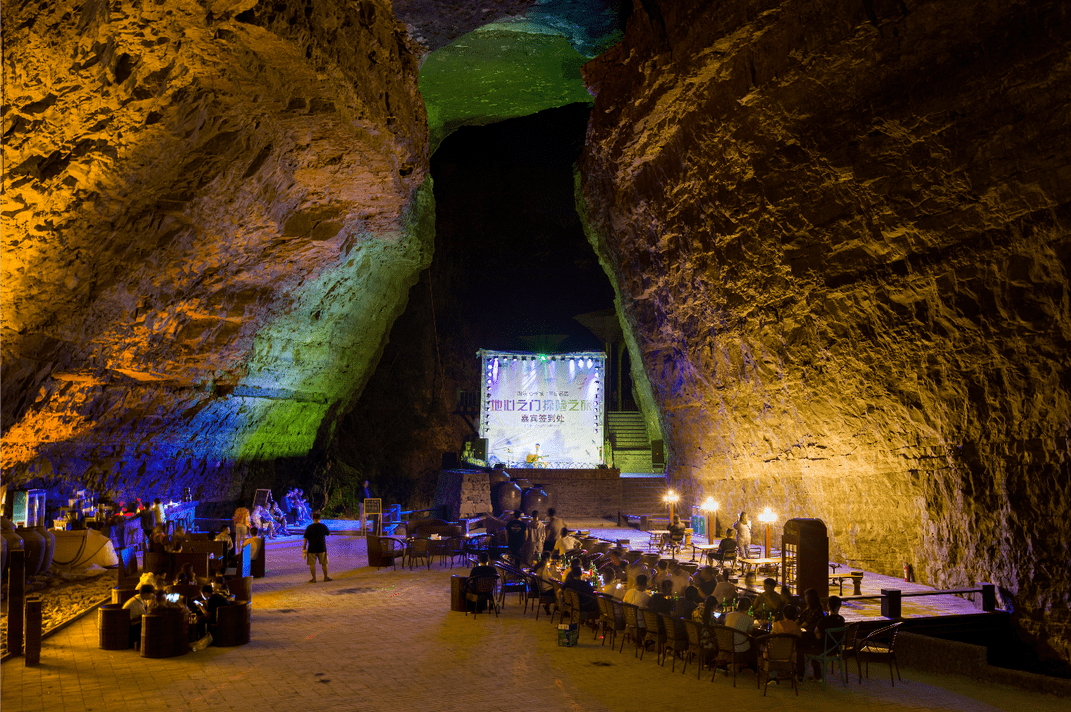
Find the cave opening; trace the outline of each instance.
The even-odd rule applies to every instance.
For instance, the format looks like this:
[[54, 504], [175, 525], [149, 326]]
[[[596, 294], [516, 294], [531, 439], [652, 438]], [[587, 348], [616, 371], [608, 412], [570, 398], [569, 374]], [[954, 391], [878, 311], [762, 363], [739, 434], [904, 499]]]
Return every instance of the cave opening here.
[[[574, 317], [592, 313], [615, 322], [613, 289], [585, 235], [575, 205], [573, 167], [583, 145], [591, 105], [577, 103], [487, 125], [462, 127], [446, 138], [430, 160], [436, 200], [436, 235], [433, 262], [410, 292], [407, 308], [394, 325], [379, 364], [354, 408], [341, 420], [330, 455], [344, 471], [338, 481], [356, 484], [368, 477], [389, 500], [418, 505], [429, 501], [445, 453], [458, 452], [465, 440], [476, 436], [464, 419], [454, 414], [458, 391], [474, 390], [479, 382], [478, 348], [546, 352], [606, 349], [603, 339]], [[628, 370], [610, 380], [609, 402], [636, 408]], [[615, 366], [628, 363], [621, 348]], [[347, 500], [342, 490], [334, 499]]]

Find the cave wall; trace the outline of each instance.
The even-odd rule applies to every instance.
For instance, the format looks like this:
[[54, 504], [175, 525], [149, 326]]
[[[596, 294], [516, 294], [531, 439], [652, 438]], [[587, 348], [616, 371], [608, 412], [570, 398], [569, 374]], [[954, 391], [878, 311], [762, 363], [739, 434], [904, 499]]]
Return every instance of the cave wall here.
[[255, 479], [312, 468], [340, 413], [354, 401], [379, 359], [390, 325], [405, 306], [408, 290], [430, 260], [434, 229], [434, 204], [428, 172], [426, 116], [417, 88], [418, 57], [386, 1], [366, 0], [360, 3], [160, 0], [152, 3], [60, 2], [4, 3], [2, 366], [3, 469], [5, 482], [65, 480], [126, 495], [176, 495], [187, 485], [203, 500], [249, 494]]
[[1052, 660], [1071, 661], [1071, 524], [1071, 382], [1068, 360], [1071, 173], [1069, 22], [1065, 5], [1054, 2], [786, 2], [758, 0], [712, 3], [637, 1], [622, 43], [583, 68], [596, 100], [580, 170], [579, 202], [598, 252], [615, 274], [624, 322], [653, 389], [671, 458], [670, 477], [697, 499], [713, 494], [727, 512], [772, 507], [781, 519], [818, 516], [828, 524], [834, 556], [868, 559], [868, 568], [895, 575], [910, 561], [920, 580], [942, 587], [992, 581], [1002, 587], [1021, 627]]

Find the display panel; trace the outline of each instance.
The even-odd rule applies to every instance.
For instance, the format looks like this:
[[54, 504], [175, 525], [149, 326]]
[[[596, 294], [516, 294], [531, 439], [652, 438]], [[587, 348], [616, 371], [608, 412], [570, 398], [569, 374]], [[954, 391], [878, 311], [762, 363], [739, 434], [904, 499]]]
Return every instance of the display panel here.
[[502, 463], [508, 467], [557, 468], [593, 468], [603, 463], [603, 380], [605, 356], [602, 352], [581, 352], [547, 355], [481, 350], [483, 385], [481, 396], [480, 436], [488, 441], [487, 461], [491, 465]]

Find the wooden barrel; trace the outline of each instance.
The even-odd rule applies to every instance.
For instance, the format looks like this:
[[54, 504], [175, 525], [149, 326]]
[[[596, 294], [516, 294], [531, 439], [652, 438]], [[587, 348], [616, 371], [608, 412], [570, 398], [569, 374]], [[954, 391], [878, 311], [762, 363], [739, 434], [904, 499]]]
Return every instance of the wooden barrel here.
[[131, 620], [129, 612], [123, 608], [121, 603], [109, 603], [98, 607], [98, 644], [100, 649], [107, 650], [122, 650], [129, 649], [131, 645]]
[[162, 658], [178, 656], [188, 652], [188, 630], [186, 616], [178, 610], [152, 614], [147, 614], [142, 617], [141, 642], [140, 656], [148, 658]]
[[251, 618], [251, 601], [237, 601], [233, 604], [219, 607], [216, 612], [216, 624], [210, 627], [214, 646], [227, 647], [247, 644], [250, 640]]

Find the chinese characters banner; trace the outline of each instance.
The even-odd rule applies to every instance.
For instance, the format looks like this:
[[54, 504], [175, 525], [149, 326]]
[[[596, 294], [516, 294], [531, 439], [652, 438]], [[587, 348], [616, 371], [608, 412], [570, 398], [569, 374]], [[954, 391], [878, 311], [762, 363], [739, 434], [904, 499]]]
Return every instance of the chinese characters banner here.
[[481, 402], [480, 436], [488, 440], [488, 464], [504, 463], [508, 467], [561, 468], [593, 468], [603, 462], [603, 423], [602, 400], [605, 355], [599, 351], [549, 355], [481, 350], [483, 384]]

